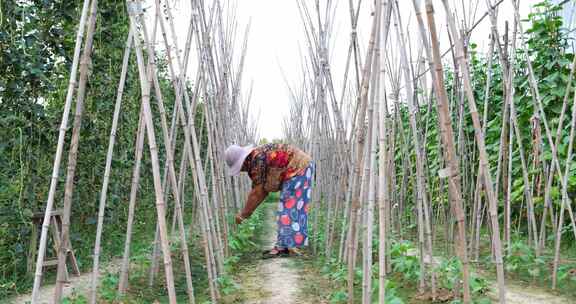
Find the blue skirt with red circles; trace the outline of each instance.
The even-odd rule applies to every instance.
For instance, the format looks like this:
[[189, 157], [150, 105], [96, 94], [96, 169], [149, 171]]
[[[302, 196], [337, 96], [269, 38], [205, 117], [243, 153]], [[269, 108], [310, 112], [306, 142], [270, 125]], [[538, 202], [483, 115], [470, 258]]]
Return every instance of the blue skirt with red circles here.
[[278, 234], [276, 246], [279, 248], [299, 248], [308, 245], [308, 228], [307, 230], [308, 214], [310, 209], [309, 204], [311, 198], [312, 184], [312, 178], [314, 175], [314, 164], [310, 164], [301, 174], [295, 176], [283, 183], [278, 208], [277, 214]]

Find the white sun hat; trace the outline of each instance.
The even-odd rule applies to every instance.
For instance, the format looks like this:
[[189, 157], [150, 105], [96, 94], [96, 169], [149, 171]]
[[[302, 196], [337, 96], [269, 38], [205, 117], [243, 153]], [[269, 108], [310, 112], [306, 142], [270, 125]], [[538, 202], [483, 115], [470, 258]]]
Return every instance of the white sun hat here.
[[254, 149], [253, 145], [244, 146], [244, 147], [236, 145], [231, 145], [226, 149], [225, 154], [225, 160], [228, 167], [228, 174], [231, 176], [235, 176], [239, 174], [245, 159]]

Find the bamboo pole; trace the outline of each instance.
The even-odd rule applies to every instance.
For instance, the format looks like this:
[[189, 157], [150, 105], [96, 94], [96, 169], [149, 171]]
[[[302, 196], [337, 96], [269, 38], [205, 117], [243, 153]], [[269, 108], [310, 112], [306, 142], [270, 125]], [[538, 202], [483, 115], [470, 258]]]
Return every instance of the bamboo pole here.
[[[213, 52], [213, 48], [211, 44], [210, 28], [212, 24], [207, 24], [205, 13], [203, 6], [203, 2], [199, 2], [196, 8], [199, 13], [199, 27], [200, 31], [197, 35], [197, 39], [202, 35], [204, 43], [200, 43], [198, 39], [199, 53], [205, 54], [201, 58], [201, 62], [208, 70], [208, 78], [204, 78], [204, 94], [207, 101], [213, 99], [207, 90], [212, 87], [215, 90], [220, 87], [223, 80], [219, 79], [215, 69], [218, 65], [218, 58], [217, 54]], [[218, 293], [215, 280], [219, 271], [223, 270], [223, 263], [221, 253], [217, 239], [218, 239], [212, 218], [211, 210], [207, 209], [210, 204], [203, 170], [199, 170], [199, 184], [204, 200], [205, 209], [201, 210], [206, 218], [206, 230], [209, 236], [208, 243], [209, 248], [215, 248], [214, 250], [209, 249], [207, 257], [210, 259], [210, 264], [215, 268], [211, 270], [214, 278], [211, 281], [213, 292], [217, 297]], [[221, 104], [223, 95], [218, 93], [214, 100], [215, 104]], [[198, 151], [194, 151], [194, 156], [197, 160], [200, 167], [200, 157]], [[194, 136], [193, 143], [195, 148], [198, 147], [197, 139]], [[183, 91], [185, 100], [188, 100], [187, 91]], [[192, 119], [191, 126], [194, 126], [194, 122]], [[195, 136], [195, 131], [191, 133]], [[212, 255], [215, 251], [216, 256]], [[212, 14], [214, 18], [214, 10]]]
[[[388, 183], [387, 158], [388, 153], [387, 140], [387, 126], [386, 103], [382, 102], [379, 105], [379, 130], [378, 145], [379, 151], [378, 172], [379, 174], [378, 185], [379, 237], [378, 259], [379, 271], [378, 275], [379, 279], [379, 293], [378, 304], [385, 304], [386, 294], [386, 262], [387, 226], [387, 219], [386, 212], [388, 208], [387, 204], [389, 203], [389, 192], [387, 188]], [[381, 66], [380, 74], [382, 74], [379, 79], [384, 79], [385, 68]], [[381, 86], [382, 91], [381, 96], [385, 98], [386, 94], [385, 86]]]
[[[150, 104], [150, 88], [141, 45], [139, 39], [134, 39], [138, 65], [139, 75], [142, 93], [142, 106], [144, 114], [144, 121], [147, 133], [149, 150], [150, 150], [156, 201], [156, 205], [162, 250], [164, 259], [166, 282], [168, 291], [169, 301], [172, 304], [176, 304], [176, 295], [175, 291], [169, 242], [167, 232], [165, 213], [165, 206], [164, 197], [160, 175], [160, 170], [159, 166], [158, 153]], [[136, 19], [137, 15], [141, 13], [140, 2], [127, 1], [128, 9], [132, 28], [137, 28]]]
[[[149, 285], [151, 288], [154, 284], [155, 277], [159, 271], [158, 264], [159, 251], [158, 244], [158, 229], [156, 229], [153, 251], [151, 258], [152, 267], [150, 268], [149, 279]], [[172, 115], [170, 134], [172, 149], [176, 149], [177, 135], [178, 137], [177, 122], [179, 117], [178, 112], [183, 110], [177, 103], [175, 109]], [[193, 17], [191, 20], [188, 30], [187, 38], [185, 46], [185, 62], [187, 63], [189, 58], [191, 42], [193, 30]], [[155, 20], [151, 36], [148, 40], [151, 41], [155, 41], [160, 15], [160, 13], [157, 9], [155, 15]], [[153, 77], [156, 98], [161, 102], [163, 98], [161, 92], [157, 77]], [[163, 189], [166, 189], [168, 172], [168, 163], [166, 163], [163, 177]], [[180, 212], [174, 212], [172, 227], [172, 232], [174, 232], [179, 214], [184, 214], [181, 210]], [[180, 72], [180, 79], [186, 75], [188, 65], [186, 64]], [[184, 159], [187, 154], [184, 150], [182, 154], [182, 158], [181, 162], [184, 163]], [[155, 43], [151, 43], [150, 49], [153, 54]], [[184, 169], [181, 175], [185, 174], [186, 168], [185, 166]], [[198, 71], [197, 80], [201, 73]], [[196, 86], [196, 91], [198, 90], [198, 86]]]
[[[474, 259], [477, 261], [479, 257], [481, 218], [481, 213], [478, 211], [482, 210], [481, 205], [480, 192], [478, 188], [481, 186], [482, 172], [481, 173], [482, 167], [478, 164], [476, 184], [477, 199], [475, 199], [478, 203], [472, 216], [474, 222], [472, 226], [473, 230], [471, 233], [471, 242], [473, 250]], [[494, 50], [494, 39], [492, 35], [490, 35], [489, 50], [487, 56], [487, 75], [484, 93], [483, 114], [482, 122], [483, 134], [486, 134], [488, 119], [488, 108], [490, 97], [490, 88], [492, 80], [492, 69]], [[496, 188], [494, 197], [498, 198], [498, 192]], [[498, 184], [498, 180], [495, 184], [497, 189], [499, 182]], [[505, 210], [505, 219], [507, 214]], [[472, 241], [472, 236], [474, 236], [474, 240]], [[506, 133], [503, 129], [503, 133]]]
[[[497, 39], [497, 44], [500, 56], [504, 77], [506, 95], [504, 109], [506, 118], [508, 107], [509, 106], [511, 125], [516, 136], [521, 139], [520, 134], [519, 126], [517, 122], [515, 107], [513, 99], [514, 93], [514, 88], [512, 84], [512, 78], [514, 74], [515, 66], [507, 61], [503, 49], [498, 40]], [[522, 171], [522, 177], [525, 185], [524, 190], [524, 194], [528, 203], [529, 212], [532, 217], [532, 223], [531, 227], [533, 233], [536, 231], [535, 221], [533, 217], [533, 202], [531, 184], [529, 181], [528, 170], [526, 163], [523, 144], [521, 140], [517, 140], [520, 155]], [[498, 32], [496, 26], [496, 16], [495, 9], [490, 6], [492, 29], [493, 36], [498, 38]], [[512, 51], [511, 59], [514, 60], [516, 52], [515, 44], [516, 38], [516, 29], [519, 22], [515, 19], [513, 34]], [[504, 147], [505, 135], [501, 137], [501, 146], [499, 152], [499, 165], [500, 163], [500, 159], [504, 151]], [[538, 254], [537, 240], [534, 243]], [[506, 123], [504, 119], [503, 126]], [[510, 158], [508, 161], [512, 161]]]
[[[59, 128], [59, 132], [57, 145], [51, 178], [49, 191], [43, 221], [39, 248], [37, 256], [35, 272], [32, 295], [32, 304], [37, 303], [39, 294], [42, 277], [42, 271], [46, 248], [48, 231], [52, 212], [57, 183], [58, 183], [60, 166], [63, 150], [69, 115], [71, 107], [74, 90], [76, 86], [76, 80], [80, 56], [82, 42], [84, 37], [84, 32], [86, 29], [86, 20], [90, 6], [90, 0], [84, 0], [75, 42], [74, 54], [70, 71], [70, 75], [61, 123]], [[93, 35], [88, 32], [89, 36]]]
[[458, 58], [458, 62], [462, 71], [463, 82], [468, 101], [470, 113], [472, 117], [476, 140], [479, 151], [480, 163], [482, 167], [482, 174], [484, 181], [484, 187], [489, 205], [489, 211], [491, 219], [492, 235], [497, 273], [497, 277], [499, 289], [499, 299], [500, 303], [506, 303], [505, 291], [506, 293], [502, 254], [499, 223], [498, 220], [498, 202], [494, 192], [492, 179], [485, 142], [484, 134], [477, 110], [476, 104], [469, 73], [467, 59], [464, 51], [463, 38], [458, 36], [458, 32], [453, 18], [451, 14], [451, 10], [447, 1], [443, 0], [447, 18], [450, 29], [456, 41], [456, 49]]
[[[428, 206], [426, 193], [427, 189], [425, 184], [424, 167], [425, 158], [423, 147], [421, 144], [417, 124], [417, 117], [418, 107], [414, 99], [415, 93], [413, 88], [412, 75], [410, 71], [406, 49], [404, 34], [402, 30], [402, 26], [398, 1], [396, 0], [394, 7], [394, 15], [399, 25], [396, 29], [399, 37], [399, 45], [401, 64], [404, 76], [410, 126], [412, 131], [412, 139], [416, 156], [416, 206], [419, 224], [420, 260], [421, 270], [419, 287], [421, 292], [425, 288], [426, 266], [424, 262], [426, 254], [432, 260], [433, 255], [432, 248], [431, 232], [429, 220], [424, 219], [424, 211]], [[436, 297], [436, 289], [435, 276], [432, 263], [430, 263], [431, 284], [433, 301]], [[426, 248], [424, 251], [424, 244], [426, 238]], [[426, 232], [426, 237], [423, 236]]]
[[80, 72], [77, 93], [76, 107], [74, 117], [73, 127], [68, 158], [67, 170], [64, 195], [60, 249], [58, 251], [58, 262], [56, 284], [54, 292], [54, 302], [59, 304], [62, 294], [62, 290], [66, 280], [66, 262], [70, 246], [69, 241], [70, 218], [74, 188], [74, 183], [78, 152], [82, 117], [86, 92], [86, 87], [89, 76], [89, 67], [91, 60], [92, 48], [97, 16], [96, 16], [98, 4], [97, 0], [93, 0], [91, 4], [87, 33], [84, 49], [80, 63]]
[[[506, 204], [506, 209], [508, 217], [506, 223], [506, 242], [508, 246], [507, 255], [509, 256], [511, 253], [511, 212], [512, 180], [512, 163], [513, 149], [509, 147], [508, 152], [508, 160], [509, 158], [508, 167], [508, 172], [509, 172], [507, 180]], [[513, 145], [514, 135], [512, 128], [509, 128], [509, 139], [508, 143], [512, 146]]]
[[[184, 150], [188, 154], [189, 164], [193, 173], [196, 189], [200, 189], [198, 194], [202, 206], [200, 210], [203, 212], [203, 217], [201, 215], [201, 225], [203, 228], [203, 233], [207, 246], [205, 248], [209, 278], [212, 301], [216, 302], [219, 296], [216, 284], [217, 273], [215, 266], [215, 260], [212, 254], [212, 241], [213, 233], [208, 222], [202, 218], [209, 219], [206, 210], [208, 207], [208, 194], [198, 148], [198, 144], [196, 136], [196, 132], [194, 126], [194, 112], [189, 108], [195, 108], [189, 104], [189, 98], [183, 84], [178, 82], [174, 74], [174, 69], [170, 68], [170, 72], [176, 92], [176, 105], [182, 107], [182, 96], [184, 96], [185, 102], [188, 118], [186, 118], [183, 112], [179, 112], [179, 121], [184, 131], [184, 143], [185, 145]], [[203, 16], [202, 12], [200, 9], [200, 20]], [[199, 39], [199, 33], [195, 36]], [[198, 27], [194, 26], [195, 32]]]
[[96, 303], [98, 278], [99, 274], [99, 269], [100, 245], [103, 228], [104, 214], [107, 196], [107, 192], [110, 176], [111, 166], [115, 142], [123, 95], [128, 65], [132, 46], [133, 32], [132, 27], [129, 31], [124, 53], [119, 83], [117, 91], [116, 100], [113, 116], [106, 159], [104, 175], [99, 205], [97, 228], [94, 250], [92, 274], [90, 292], [90, 303]]
[[[556, 289], [557, 285], [558, 270], [560, 257], [560, 248], [564, 218], [564, 211], [566, 206], [570, 204], [568, 198], [567, 191], [563, 191], [559, 217], [555, 240], [555, 246], [553, 266], [552, 283], [552, 289]], [[568, 150], [566, 160], [565, 172], [563, 178], [563, 182], [566, 186], [570, 172], [573, 154], [574, 137], [576, 132], [576, 90], [574, 96], [574, 100], [572, 108], [572, 115], [569, 139]], [[574, 221], [572, 218], [572, 225], [574, 225]]]
[[123, 256], [120, 271], [118, 292], [121, 297], [126, 293], [128, 286], [130, 259], [130, 249], [136, 201], [139, 184], [140, 174], [140, 170], [142, 159], [145, 133], [142, 109], [139, 116], [139, 121], [136, 139], [135, 158], [135, 164], [133, 168], [131, 187], [129, 202], [128, 217], [127, 222], [126, 237]]
[[[172, 193], [175, 203], [175, 212], [177, 220], [181, 242], [182, 257], [184, 262], [184, 265], [189, 303], [194, 304], [195, 302], [188, 248], [183, 220], [182, 210], [177, 179], [174, 166], [174, 154], [172, 148], [172, 138], [175, 134], [169, 134], [164, 106], [162, 98], [157, 98], [165, 149], [167, 156], [166, 162], [168, 167], [168, 178], [170, 182]], [[149, 53], [148, 60], [148, 78], [152, 79], [158, 96], [160, 96], [160, 91], [156, 71], [153, 51], [144, 24], [142, 27], [144, 34], [144, 42]], [[171, 62], [170, 48], [168, 44], [162, 18], [159, 18], [160, 27], [167, 51], [168, 62]], [[160, 4], [156, 0], [156, 5], [157, 15], [160, 16]], [[175, 111], [179, 111], [179, 106], [177, 105]]]
[[[431, 0], [426, 0], [426, 9], [429, 29], [431, 34], [432, 60], [436, 77], [434, 84], [437, 97], [437, 104], [442, 141], [444, 146], [443, 152], [447, 167], [448, 185], [450, 196], [450, 203], [455, 214], [458, 227], [457, 252], [462, 263], [463, 281], [463, 303], [471, 303], [469, 280], [469, 265], [465, 233], [465, 215], [463, 210], [462, 197], [460, 185], [460, 171], [455, 151], [452, 125], [449, 112], [448, 103], [444, 81], [443, 70], [440, 56], [439, 45], [434, 17], [434, 12], [433, 5]], [[425, 41], [427, 37], [423, 35], [421, 39]]]
[[[366, 304], [372, 304], [372, 250], [374, 207], [376, 195], [376, 175], [374, 172], [376, 169], [378, 113], [379, 103], [378, 104], [380, 89], [379, 90], [380, 82], [380, 43], [381, 35], [377, 35], [375, 44], [379, 47], [375, 47], [374, 64], [373, 69], [375, 72], [372, 80], [373, 82], [372, 86], [371, 101], [368, 110], [368, 116], [369, 122], [368, 131], [369, 141], [367, 144], [366, 150], [370, 157], [366, 159], [367, 165], [367, 173], [368, 184], [367, 195], [367, 203], [364, 208], [365, 218], [364, 226], [363, 255], [363, 282], [362, 286], [363, 293], [362, 302]], [[381, 23], [378, 26], [380, 32]]]
[[350, 238], [348, 242], [349, 250], [348, 255], [348, 303], [352, 304], [354, 300], [354, 284], [355, 262], [354, 250], [356, 230], [356, 221], [360, 204], [360, 178], [362, 167], [364, 160], [364, 143], [365, 137], [363, 125], [364, 121], [367, 104], [370, 79], [373, 61], [374, 47], [381, 14], [381, 1], [377, 0], [370, 39], [368, 48], [368, 52], [362, 74], [362, 84], [360, 94], [358, 97], [358, 102], [360, 109], [359, 115], [357, 118], [357, 134], [356, 138], [357, 142], [357, 149], [356, 164], [354, 168], [354, 174], [358, 184], [352, 195], [352, 211], [350, 219]]

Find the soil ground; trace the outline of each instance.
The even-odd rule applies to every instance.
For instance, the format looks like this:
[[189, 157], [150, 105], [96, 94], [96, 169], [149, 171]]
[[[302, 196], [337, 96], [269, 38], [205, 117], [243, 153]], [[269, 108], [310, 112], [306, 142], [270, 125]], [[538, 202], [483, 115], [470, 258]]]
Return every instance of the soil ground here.
[[[298, 285], [302, 279], [294, 258], [288, 258], [260, 259], [256, 254], [257, 260], [253, 263], [241, 265], [237, 276], [240, 287], [239, 291], [242, 295], [242, 303], [253, 304], [302, 304], [310, 302], [301, 299], [302, 293]], [[70, 276], [70, 282], [64, 286], [63, 297], [72, 297], [79, 295], [88, 296], [91, 279], [91, 273], [85, 273], [79, 276]], [[274, 212], [274, 204], [270, 204], [266, 207], [266, 221], [260, 249], [265, 250], [272, 248], [276, 240], [276, 228]], [[39, 298], [41, 304], [48, 304], [53, 303], [54, 283], [42, 285]], [[15, 304], [26, 304], [31, 302], [31, 293], [12, 298], [6, 303]], [[109, 264], [102, 272], [114, 273], [118, 271], [119, 260]]]
[[[65, 284], [63, 291], [63, 298], [70, 297], [76, 295], [81, 295], [88, 296], [91, 282], [91, 272], [87, 272], [78, 276], [70, 275], [69, 279], [69, 283]], [[40, 290], [39, 299], [39, 304], [48, 304], [53, 303], [54, 290], [55, 284], [51, 283], [42, 286]], [[31, 302], [32, 294], [28, 294], [20, 295], [8, 300], [8, 304], [26, 304]], [[99, 272], [101, 276], [105, 273], [114, 273], [118, 272], [120, 260], [114, 260]]]
[[[506, 284], [506, 303], [509, 304], [572, 304], [576, 303], [576, 299], [570, 299], [556, 295], [547, 290], [533, 286], [521, 286], [515, 282], [507, 281]], [[498, 297], [498, 287], [496, 282], [491, 282], [489, 291], [487, 294], [494, 303], [497, 303]]]
[[[247, 304], [302, 304], [307, 303], [300, 298], [301, 294], [299, 285], [302, 280], [300, 274], [296, 268], [293, 258], [273, 258], [271, 259], [260, 259], [254, 264], [243, 267], [237, 276], [240, 280], [241, 290]], [[264, 230], [265, 235], [261, 244], [261, 250], [266, 250], [272, 248], [276, 241], [276, 228], [274, 212], [274, 208], [275, 204], [269, 204], [266, 208], [266, 220]]]
[[[305, 293], [315, 293], [307, 289], [306, 277], [310, 275], [306, 273], [305, 265], [295, 257], [287, 258], [259, 259], [257, 254], [256, 261], [239, 266], [239, 271], [236, 275], [242, 299], [241, 303], [252, 304], [287, 304], [326, 303], [318, 298], [310, 300]], [[576, 303], [576, 299], [571, 299], [557, 295], [548, 290], [533, 286], [527, 286], [508, 280], [506, 284], [506, 300], [508, 304], [571, 304]], [[66, 284], [63, 291], [65, 297], [72, 297], [76, 295], [88, 296], [91, 277], [91, 273], [85, 273], [80, 276], [70, 276], [70, 283]], [[274, 245], [276, 240], [276, 228], [274, 212], [274, 204], [267, 204], [265, 226], [263, 230], [264, 234], [261, 240], [261, 250], [271, 249]], [[40, 303], [46, 304], [52, 303], [54, 283], [42, 286], [40, 293]], [[6, 302], [13, 304], [26, 304], [31, 302], [31, 294], [16, 296]], [[491, 281], [487, 296], [496, 304], [498, 297], [496, 282]], [[118, 271], [119, 260], [114, 260], [105, 267], [102, 272], [114, 273]], [[437, 264], [441, 261], [438, 257], [426, 257], [425, 262]], [[408, 255], [418, 255], [416, 251], [410, 251]]]

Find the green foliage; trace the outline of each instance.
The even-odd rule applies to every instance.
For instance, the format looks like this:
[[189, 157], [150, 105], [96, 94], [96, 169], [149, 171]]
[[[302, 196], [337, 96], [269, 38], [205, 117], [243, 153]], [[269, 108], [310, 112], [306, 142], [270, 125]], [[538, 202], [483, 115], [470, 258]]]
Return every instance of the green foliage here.
[[347, 270], [346, 266], [340, 263], [335, 259], [331, 259], [321, 265], [320, 271], [332, 281], [342, 283], [346, 282], [347, 278]]
[[[2, 0], [0, 4], [0, 90], [0, 121], [0, 298], [27, 290], [33, 282], [26, 269], [32, 227], [31, 218], [33, 213], [42, 212], [47, 198], [62, 112], [66, 95], [75, 39], [82, 1]], [[99, 4], [92, 59], [83, 116], [72, 206], [71, 241], [81, 268], [90, 267], [97, 219], [97, 209], [116, 94], [129, 23], [124, 0], [103, 0]], [[128, 72], [112, 165], [112, 172], [104, 221], [103, 260], [122, 252], [134, 158], [135, 138], [139, 117], [140, 91], [134, 55]], [[154, 197], [151, 174], [141, 174], [134, 235], [139, 238], [143, 235], [153, 235], [156, 213], [153, 207]], [[68, 146], [65, 144], [54, 208], [62, 208], [63, 188], [67, 163]], [[171, 82], [162, 76], [159, 80], [164, 96], [165, 107], [170, 112], [173, 108], [174, 97], [170, 90]], [[150, 170], [150, 161], [148, 155], [144, 153], [142, 170]], [[160, 75], [166, 75], [166, 61], [159, 60]], [[192, 205], [192, 191], [186, 191], [184, 203]], [[159, 124], [158, 109], [152, 99], [155, 123]], [[195, 117], [197, 123], [204, 119], [201, 105]], [[46, 275], [46, 282], [52, 281], [52, 269]], [[198, 135], [202, 142], [207, 142], [205, 132]], [[160, 144], [161, 163], [165, 159], [164, 150]], [[51, 242], [48, 246], [48, 255], [54, 255]], [[201, 155], [205, 155], [207, 147], [201, 148]], [[66, 139], [69, 143], [71, 128]]]
[[73, 47], [64, 34], [69, 30], [73, 31], [76, 18], [76, 3], [67, 1], [23, 1], [7, 0], [0, 3], [0, 72], [0, 137], [0, 299], [25, 287], [26, 257], [31, 230], [30, 217], [37, 208], [38, 200], [44, 199], [49, 178], [52, 148], [56, 132], [56, 124], [51, 118], [52, 113], [45, 106], [50, 96], [57, 94], [62, 75], [57, 67], [60, 61], [65, 61], [64, 54]]
[[224, 295], [228, 295], [233, 294], [233, 293], [238, 291], [238, 285], [231, 276], [225, 274], [220, 276], [217, 280], [220, 290]]
[[[393, 271], [401, 277], [403, 281], [415, 284], [418, 282], [421, 274], [419, 260], [416, 249], [410, 241], [394, 241], [393, 239], [390, 250], [391, 260]], [[434, 258], [434, 260], [438, 259], [441, 262], [433, 268], [440, 287], [449, 290], [454, 290], [462, 287], [460, 286], [462, 271], [462, 266], [458, 258], [454, 257], [448, 259], [444, 258]], [[471, 268], [470, 275], [470, 285], [473, 295], [479, 299], [488, 289], [488, 284], [487, 280], [477, 275], [475, 271]]]
[[[441, 263], [435, 269], [440, 283], [442, 287], [451, 290], [459, 286], [458, 282], [460, 282], [461, 278], [462, 265], [459, 259], [455, 257], [448, 259], [441, 259]], [[477, 295], [485, 293], [488, 289], [488, 284], [487, 280], [479, 276], [475, 272], [471, 272], [470, 277], [470, 288], [472, 293]]]
[[[395, 282], [390, 280], [386, 280], [385, 286], [386, 290], [385, 302], [389, 304], [401, 304], [405, 303], [398, 294], [397, 288], [398, 290], [398, 288]], [[380, 288], [376, 288], [374, 291], [374, 296], [378, 294], [378, 289]], [[379, 285], [374, 285], [377, 286]]]
[[333, 292], [330, 297], [330, 304], [334, 304], [347, 303], [347, 294], [346, 292], [342, 290], [338, 290], [338, 291]]
[[239, 225], [237, 231], [229, 236], [229, 244], [230, 248], [234, 251], [236, 255], [240, 254], [244, 254], [254, 250], [259, 246], [255, 241], [255, 236], [256, 232], [262, 228], [263, 214], [261, 209], [257, 209], [252, 215], [252, 216]]
[[[493, 302], [489, 298], [485, 298], [473, 299], [472, 302], [474, 304], [490, 304]], [[460, 304], [464, 303], [459, 299], [456, 299], [449, 302], [451, 304]]]
[[62, 304], [88, 304], [88, 301], [86, 297], [82, 295], [79, 295], [74, 293], [74, 294], [69, 297], [67, 297], [62, 300]]
[[510, 245], [510, 254], [505, 257], [505, 267], [507, 272], [515, 274], [528, 275], [534, 279], [544, 275], [548, 272], [545, 259], [541, 256], [536, 256], [534, 250], [523, 241], [517, 240]]
[[[260, 238], [259, 237], [264, 227], [264, 219], [265, 215], [264, 210], [265, 206], [259, 206], [250, 217], [242, 222], [242, 224], [235, 226], [236, 230], [228, 235], [228, 243], [231, 250], [231, 255], [224, 260], [226, 272], [217, 279], [220, 287], [221, 292], [225, 295], [231, 295], [238, 291], [238, 285], [234, 280], [233, 274], [237, 271], [237, 268], [243, 260], [253, 258], [254, 252], [258, 252]], [[271, 193], [262, 204], [274, 204], [278, 199], [277, 194]], [[228, 219], [232, 222], [234, 220], [232, 217]]]
[[398, 242], [392, 242], [391, 248], [390, 250], [391, 262], [394, 272], [400, 273], [403, 277], [404, 280], [416, 282], [421, 274], [420, 270], [419, 259], [416, 255], [408, 254], [409, 250], [415, 252], [415, 249], [411, 243], [407, 241], [402, 241]]
[[[336, 286], [330, 293], [329, 300], [331, 304], [347, 303], [348, 295], [345, 289], [348, 273], [346, 265], [340, 263], [335, 259], [325, 260], [321, 258], [316, 263], [321, 275]], [[386, 303], [400, 304], [404, 303], [397, 290], [398, 288], [395, 282], [391, 280], [386, 280]], [[359, 287], [362, 277], [362, 271], [357, 268], [355, 279], [355, 284]], [[376, 280], [373, 283], [373, 297], [377, 299], [379, 286]], [[378, 273], [378, 269], [374, 268], [374, 272]]]
[[[545, 115], [554, 138], [560, 121], [559, 117], [565, 95], [574, 54], [569, 47], [570, 38], [559, 13], [563, 7], [544, 0], [534, 6], [527, 18], [525, 34], [529, 55], [542, 101]], [[551, 166], [552, 152], [547, 139], [542, 117], [535, 105], [535, 95], [529, 84], [526, 56], [522, 48], [518, 46], [514, 64], [514, 93], [513, 100], [517, 114], [518, 127], [528, 168], [537, 216], [543, 207], [544, 197], [543, 192], [546, 170]], [[474, 136], [474, 132], [467, 102], [462, 104], [464, 115], [460, 129], [460, 89], [455, 89], [459, 80], [448, 65], [445, 70], [445, 85], [448, 90], [453, 129], [456, 137], [456, 147], [461, 163], [462, 193], [466, 201], [473, 201], [474, 189], [477, 172], [478, 151]], [[428, 126], [421, 135], [425, 143], [427, 179], [427, 186], [433, 208], [447, 207], [446, 183], [438, 177], [438, 170], [444, 168], [435, 101], [432, 105], [423, 104], [417, 113], [420, 126]], [[492, 57], [490, 90], [487, 101], [487, 115], [485, 141], [493, 178], [495, 182], [503, 129], [504, 81], [497, 50]], [[402, 102], [398, 107], [402, 125], [396, 134], [396, 188], [392, 195], [395, 201], [410, 200], [399, 210], [407, 219], [414, 219], [413, 207], [415, 162], [413, 149], [406, 148], [405, 143], [411, 142], [406, 108]], [[511, 146], [512, 152], [512, 219], [519, 222], [519, 233], [524, 234], [526, 230], [525, 189], [520, 163], [520, 152], [515, 138]], [[468, 47], [472, 86], [479, 114], [483, 116], [486, 85], [489, 65], [487, 54], [478, 52], [474, 44]], [[567, 96], [569, 101], [560, 136], [558, 151], [560, 164], [564, 168], [568, 148], [571, 96]], [[576, 191], [576, 164], [570, 167], [568, 194], [573, 198]], [[550, 193], [552, 204], [558, 207], [561, 201], [561, 193], [557, 178]], [[496, 185], [500, 202], [504, 201], [506, 180], [500, 176], [500, 184]], [[532, 140], [536, 133], [535, 125], [540, 129], [541, 141]], [[563, 239], [569, 242], [575, 237], [570, 233], [565, 233]], [[503, 214], [503, 204], [498, 213]], [[572, 88], [576, 83], [576, 77], [572, 82]], [[405, 170], [408, 161], [411, 167]], [[501, 168], [500, 173], [504, 172], [506, 168]], [[418, 92], [422, 95], [430, 92]], [[551, 222], [545, 222], [551, 227]]]
[[565, 284], [569, 282], [571, 282], [576, 285], [576, 274], [574, 273], [576, 268], [576, 263], [571, 263], [573, 264], [563, 265], [559, 267], [558, 272], [557, 278], [559, 283], [561, 284]]
[[110, 302], [118, 298], [117, 288], [118, 288], [119, 279], [118, 275], [115, 275], [108, 273], [103, 276], [101, 280], [101, 284], [99, 290], [99, 298], [105, 301]]

